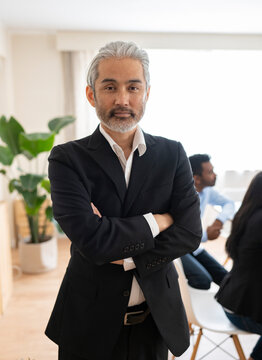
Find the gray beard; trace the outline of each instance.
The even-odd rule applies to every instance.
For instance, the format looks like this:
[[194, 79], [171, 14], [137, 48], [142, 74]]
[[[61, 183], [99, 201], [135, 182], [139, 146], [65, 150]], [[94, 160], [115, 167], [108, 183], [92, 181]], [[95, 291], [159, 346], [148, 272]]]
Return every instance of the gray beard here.
[[106, 122], [101, 119], [100, 120], [101, 122], [104, 126], [113, 131], [121, 133], [125, 133], [130, 131], [134, 129], [137, 125], [139, 121], [134, 121], [126, 123], [125, 121], [121, 122], [122, 121], [116, 122], [112, 121]]

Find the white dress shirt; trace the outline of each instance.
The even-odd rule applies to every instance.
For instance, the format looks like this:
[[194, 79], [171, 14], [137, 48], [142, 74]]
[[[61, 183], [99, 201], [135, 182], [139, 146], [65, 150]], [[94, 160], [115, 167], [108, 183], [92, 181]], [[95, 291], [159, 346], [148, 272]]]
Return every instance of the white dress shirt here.
[[[100, 124], [99, 129], [101, 133], [109, 143], [112, 149], [117, 156], [124, 172], [127, 187], [128, 187], [132, 166], [134, 152], [138, 149], [139, 156], [142, 156], [146, 151], [146, 145], [143, 133], [140, 127], [138, 125], [134, 138], [133, 143], [132, 150], [127, 160], [122, 149], [105, 131]], [[128, 306], [132, 306], [137, 305], [145, 301], [144, 295], [134, 275], [133, 279], [130, 296]], [[152, 232], [153, 237], [156, 237], [159, 233], [159, 228], [157, 223], [152, 213], [149, 213], [144, 215]], [[127, 271], [136, 268], [132, 258], [126, 258], [123, 265], [125, 271]]]

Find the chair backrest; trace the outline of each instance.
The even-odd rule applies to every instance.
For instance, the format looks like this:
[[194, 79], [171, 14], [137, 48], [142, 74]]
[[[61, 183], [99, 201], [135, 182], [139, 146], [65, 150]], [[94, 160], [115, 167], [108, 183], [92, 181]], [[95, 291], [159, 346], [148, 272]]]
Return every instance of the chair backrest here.
[[233, 325], [227, 318], [221, 305], [215, 300], [214, 295], [218, 291], [218, 287], [215, 283], [211, 283], [211, 288], [207, 290], [202, 290], [193, 288], [188, 285], [188, 282], [185, 276], [181, 260], [177, 258], [174, 262], [179, 275], [179, 282], [181, 293], [185, 308], [187, 316], [189, 322], [195, 325], [212, 331], [217, 332], [232, 334], [245, 334], [246, 332], [240, 330]]
[[185, 308], [187, 316], [188, 321], [193, 324], [200, 326], [195, 316], [194, 311], [192, 305], [190, 293], [189, 294], [188, 282], [185, 275], [183, 268], [182, 262], [180, 258], [174, 260], [174, 263], [179, 276], [178, 281], [179, 279], [179, 284], [182, 298]]

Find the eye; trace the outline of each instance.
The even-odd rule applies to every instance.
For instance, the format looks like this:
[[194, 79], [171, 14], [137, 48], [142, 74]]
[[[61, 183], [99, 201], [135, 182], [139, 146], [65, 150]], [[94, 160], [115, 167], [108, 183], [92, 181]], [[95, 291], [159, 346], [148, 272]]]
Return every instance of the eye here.
[[111, 85], [109, 85], [104, 88], [106, 91], [114, 91], [115, 89], [115, 87]]
[[129, 90], [133, 92], [139, 91], [139, 87], [135, 86], [131, 86], [130, 85]]

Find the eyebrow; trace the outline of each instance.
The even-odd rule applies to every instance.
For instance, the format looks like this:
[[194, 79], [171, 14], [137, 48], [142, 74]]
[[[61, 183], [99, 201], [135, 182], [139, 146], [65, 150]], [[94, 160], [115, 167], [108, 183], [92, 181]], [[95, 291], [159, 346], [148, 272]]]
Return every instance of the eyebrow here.
[[[111, 78], [106, 78], [102, 80], [101, 83], [111, 82], [115, 82], [116, 83], [117, 81], [115, 79]], [[143, 82], [139, 79], [131, 79], [126, 82], [128, 83], [141, 83]]]

